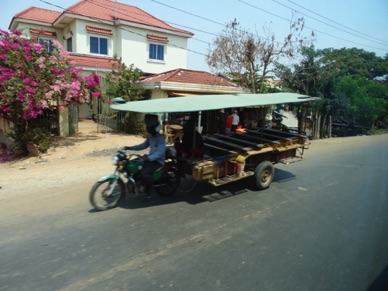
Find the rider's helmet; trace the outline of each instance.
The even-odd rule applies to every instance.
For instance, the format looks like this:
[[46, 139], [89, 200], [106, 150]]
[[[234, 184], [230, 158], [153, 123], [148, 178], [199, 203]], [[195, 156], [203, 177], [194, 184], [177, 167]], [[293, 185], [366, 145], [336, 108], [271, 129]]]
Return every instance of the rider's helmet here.
[[145, 123], [147, 128], [147, 132], [154, 136], [159, 133], [160, 129], [160, 123], [157, 115], [153, 114], [146, 114], [144, 120]]

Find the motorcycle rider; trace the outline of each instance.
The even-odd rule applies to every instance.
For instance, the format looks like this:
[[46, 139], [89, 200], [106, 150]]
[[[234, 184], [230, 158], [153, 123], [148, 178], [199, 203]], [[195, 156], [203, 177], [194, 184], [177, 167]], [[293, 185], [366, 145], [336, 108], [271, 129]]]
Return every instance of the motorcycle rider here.
[[137, 145], [131, 146], [127, 146], [123, 149], [128, 150], [132, 150], [136, 151], [145, 149], [150, 147], [149, 155], [143, 155], [142, 158], [144, 161], [143, 168], [141, 172], [141, 175], [144, 186], [144, 192], [146, 197], [149, 198], [151, 197], [150, 190], [152, 183], [152, 176], [155, 171], [159, 168], [164, 165], [165, 161], [166, 143], [164, 134], [160, 134], [161, 126], [157, 115], [153, 114], [146, 114], [144, 119], [147, 129], [147, 135], [146, 140], [142, 143]]

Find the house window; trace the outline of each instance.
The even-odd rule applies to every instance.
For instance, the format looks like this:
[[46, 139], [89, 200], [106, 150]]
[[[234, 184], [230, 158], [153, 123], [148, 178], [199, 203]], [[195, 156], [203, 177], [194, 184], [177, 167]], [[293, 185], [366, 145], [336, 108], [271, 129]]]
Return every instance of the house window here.
[[53, 41], [52, 39], [39, 38], [38, 40], [39, 44], [41, 44], [44, 49], [50, 52], [53, 52], [54, 48]]
[[67, 46], [67, 51], [69, 52], [73, 52], [72, 45], [72, 37], [71, 37], [66, 40]]
[[152, 42], [149, 46], [149, 59], [154, 60], [163, 61], [164, 59], [164, 45], [158, 44], [152, 44]]
[[99, 37], [90, 36], [90, 53], [97, 54], [108, 55], [108, 39]]

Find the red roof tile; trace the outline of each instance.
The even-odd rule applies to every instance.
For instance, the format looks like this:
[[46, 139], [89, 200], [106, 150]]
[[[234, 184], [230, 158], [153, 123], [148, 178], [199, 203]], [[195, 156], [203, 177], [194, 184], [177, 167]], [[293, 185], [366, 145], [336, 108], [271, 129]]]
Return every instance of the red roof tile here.
[[86, 26], [87, 31], [92, 32], [98, 33], [102, 34], [111, 35], [113, 34], [112, 30], [104, 29], [90, 26]]
[[48, 23], [51, 24], [61, 15], [61, 12], [45, 9], [34, 7], [29, 7], [29, 8], [22, 11], [14, 16], [14, 18], [18, 18], [31, 20]]
[[121, 20], [141, 24], [160, 28], [172, 31], [193, 35], [191, 32], [173, 27], [161, 20], [136, 7], [111, 0], [83, 0], [67, 8], [64, 12], [65, 13], [80, 15], [96, 19], [107, 21]]
[[39, 34], [47, 36], [53, 36], [51, 37], [57, 36], [56, 32], [54, 32], [42, 30], [30, 28], [29, 31], [32, 34]]
[[76, 66], [83, 67], [88, 67], [106, 69], [112, 69], [112, 65], [119, 65], [118, 61], [112, 58], [108, 57], [100, 57], [85, 55], [73, 53], [69, 53], [69, 58], [74, 61], [76, 62]]
[[163, 42], [167, 42], [169, 41], [167, 37], [162, 37], [154, 35], [147, 34], [147, 38], [153, 40]]
[[141, 82], [168, 82], [185, 83], [189, 83], [203, 85], [221, 86], [234, 87], [239, 87], [233, 83], [222, 77], [203, 71], [199, 71], [183, 69], [177, 69], [175, 70], [169, 71], [159, 74], [144, 78]]

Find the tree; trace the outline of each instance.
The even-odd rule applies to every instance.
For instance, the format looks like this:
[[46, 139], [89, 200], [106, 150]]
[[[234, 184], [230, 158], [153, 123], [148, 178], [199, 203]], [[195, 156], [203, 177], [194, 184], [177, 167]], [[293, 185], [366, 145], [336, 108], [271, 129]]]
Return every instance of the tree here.
[[149, 93], [145, 90], [138, 87], [135, 84], [140, 78], [143, 74], [143, 72], [132, 64], [128, 67], [123, 63], [119, 63], [118, 68], [114, 68], [111, 73], [110, 71], [106, 76], [107, 84], [108, 89], [106, 90], [106, 94], [111, 97], [121, 97], [128, 101], [132, 101], [147, 98]]
[[207, 63], [212, 69], [220, 72], [232, 78], [236, 82], [243, 87], [249, 89], [252, 93], [263, 92], [265, 79], [268, 74], [272, 72], [274, 62], [283, 57], [293, 57], [297, 52], [297, 48], [307, 40], [306, 38], [301, 38], [301, 32], [304, 26], [304, 19], [300, 18], [295, 21], [290, 23], [290, 33], [284, 38], [283, 42], [277, 42], [274, 35], [268, 26], [263, 29], [266, 35], [264, 38], [245, 30], [239, 29], [239, 25], [236, 21], [230, 22], [218, 37], [214, 41], [214, 49], [209, 51], [207, 58]]
[[344, 48], [340, 49], [334, 49], [331, 48], [322, 50], [323, 60], [334, 64], [338, 72], [338, 81], [334, 89], [337, 95], [343, 95], [350, 100], [350, 109], [347, 113], [346, 117], [348, 118], [347, 123], [370, 128], [373, 123], [377, 120], [387, 123], [388, 119], [388, 54], [383, 58], [378, 56], [373, 52], [369, 52], [362, 49], [352, 48], [348, 49]]
[[388, 81], [388, 55], [385, 56], [385, 58], [378, 57], [374, 52], [369, 52], [362, 49], [354, 48], [346, 48], [338, 49], [328, 48], [321, 51], [325, 62], [335, 62], [341, 76], [361, 76], [370, 80], [381, 80]]
[[22, 151], [27, 151], [22, 142], [23, 137], [34, 119], [40, 115], [46, 110], [63, 110], [70, 105], [79, 105], [89, 100], [89, 95], [100, 96], [99, 79], [97, 75], [82, 77], [79, 69], [74, 68], [74, 63], [69, 59], [67, 53], [58, 41], [53, 41], [54, 48], [53, 52], [46, 51], [38, 41], [37, 36], [31, 39], [21, 36], [21, 31], [13, 31], [9, 32], [0, 30], [0, 117], [9, 120], [13, 123], [15, 135]]
[[[136, 82], [140, 80], [141, 76], [143, 76], [143, 72], [132, 64], [128, 67], [119, 61], [117, 67], [113, 68], [113, 70], [106, 75], [107, 87], [106, 93], [110, 99], [114, 97], [120, 97], [127, 101], [144, 100], [149, 99], [152, 91], [143, 89], [136, 85]], [[144, 135], [145, 132], [144, 123], [139, 117], [137, 113], [115, 112], [112, 114], [119, 116], [121, 121], [121, 117], [125, 117], [125, 122], [123, 125], [118, 123], [126, 133]]]
[[[287, 66], [277, 63], [275, 73], [282, 81], [283, 90], [288, 90], [311, 96], [317, 97], [332, 96], [332, 86], [336, 73], [331, 64], [323, 62], [320, 51], [316, 51], [313, 45], [310, 47], [302, 47], [301, 51], [302, 59], [299, 64], [295, 64], [291, 68]], [[310, 108], [303, 104], [299, 105], [298, 112], [298, 129], [303, 130], [306, 115], [308, 111], [312, 111], [314, 118], [313, 134], [314, 138], [322, 137], [322, 129], [326, 127], [326, 122], [328, 114], [329, 114], [326, 109], [325, 99], [321, 102], [314, 102]], [[323, 114], [323, 120], [321, 120], [321, 114]]]
[[387, 120], [388, 92], [388, 87], [385, 79], [388, 74], [388, 70], [384, 70], [386, 59], [375, 57], [374, 53], [370, 53], [355, 49], [345, 49], [337, 50], [331, 49], [317, 50], [313, 47], [303, 47], [302, 52], [303, 58], [300, 63], [294, 65], [291, 69], [278, 63], [276, 73], [283, 81], [284, 88], [288, 88], [296, 92], [313, 96], [322, 97], [322, 102], [317, 104], [315, 115], [317, 124], [316, 130], [320, 129], [320, 132], [315, 132], [314, 137], [321, 137], [330, 136], [331, 125], [329, 120], [333, 118], [336, 122], [367, 127], [370, 127], [375, 120]]

